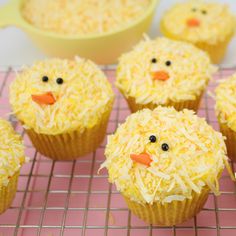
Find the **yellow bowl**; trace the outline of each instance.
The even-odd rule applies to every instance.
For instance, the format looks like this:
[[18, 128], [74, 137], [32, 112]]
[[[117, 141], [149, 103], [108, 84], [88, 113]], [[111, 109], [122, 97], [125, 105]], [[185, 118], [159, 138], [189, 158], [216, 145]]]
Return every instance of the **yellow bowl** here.
[[10, 0], [7, 4], [0, 8], [0, 27], [4, 27], [12, 25], [19, 27], [26, 32], [39, 48], [41, 48], [46, 54], [57, 57], [67, 58], [71, 58], [79, 54], [81, 57], [88, 58], [99, 64], [108, 64], [115, 63], [121, 54], [131, 49], [132, 46], [140, 40], [144, 32], [146, 32], [149, 28], [157, 5], [160, 0], [152, 0], [146, 12], [136, 20], [124, 27], [115, 31], [102, 34], [98, 34], [75, 36], [69, 36], [61, 35], [36, 28], [24, 19], [21, 13], [22, 4], [24, 0]]

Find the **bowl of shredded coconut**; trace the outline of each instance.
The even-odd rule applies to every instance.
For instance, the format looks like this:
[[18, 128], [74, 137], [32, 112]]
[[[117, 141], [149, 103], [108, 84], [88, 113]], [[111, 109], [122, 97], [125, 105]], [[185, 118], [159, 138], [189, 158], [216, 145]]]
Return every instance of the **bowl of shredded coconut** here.
[[157, 4], [159, 0], [61, 0], [10, 0], [7, 4], [0, 9], [0, 27], [14, 25], [22, 28], [41, 49], [46, 53], [53, 56], [69, 58], [79, 55], [92, 60], [100, 64], [108, 64], [116, 62], [118, 57], [124, 52], [128, 51], [133, 45], [139, 41], [144, 33], [149, 29]]

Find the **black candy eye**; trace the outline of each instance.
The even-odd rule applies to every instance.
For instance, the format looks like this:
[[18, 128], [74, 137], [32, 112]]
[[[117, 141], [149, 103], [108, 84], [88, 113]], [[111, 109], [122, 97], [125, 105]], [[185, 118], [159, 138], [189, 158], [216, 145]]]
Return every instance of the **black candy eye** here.
[[195, 12], [198, 10], [196, 8], [192, 8], [192, 11]]
[[48, 82], [49, 78], [47, 76], [43, 76], [42, 79], [43, 82]]
[[153, 63], [157, 63], [157, 59], [155, 58], [154, 58], [150, 61]]
[[202, 14], [206, 15], [207, 13], [207, 11], [206, 10], [202, 10]]
[[56, 80], [57, 84], [63, 84], [63, 82], [64, 82], [62, 78], [57, 78]]
[[155, 143], [157, 139], [156, 136], [152, 135], [149, 137], [150, 142]]
[[169, 149], [169, 145], [165, 143], [163, 143], [161, 147], [163, 151], [168, 151]]
[[166, 63], [166, 66], [171, 66], [172, 62], [171, 64], [171, 61], [167, 60], [169, 61], [166, 61], [165, 65]]

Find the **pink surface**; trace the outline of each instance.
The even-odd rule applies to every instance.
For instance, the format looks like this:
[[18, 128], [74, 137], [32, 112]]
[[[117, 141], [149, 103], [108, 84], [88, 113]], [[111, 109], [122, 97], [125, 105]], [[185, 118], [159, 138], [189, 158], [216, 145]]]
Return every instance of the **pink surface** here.
[[[204, 208], [195, 218], [175, 227], [164, 227], [150, 226], [140, 220], [129, 212], [124, 201], [115, 188], [108, 183], [106, 170], [103, 170], [99, 176], [96, 172], [104, 158], [104, 149], [106, 142], [105, 140], [95, 152], [90, 154], [85, 157], [74, 162], [54, 162], [36, 153], [29, 140], [26, 135], [23, 135], [27, 148], [26, 152], [31, 161], [22, 168], [17, 191], [16, 197], [10, 209], [0, 216], [0, 236], [9, 236], [13, 235], [26, 236], [40, 235], [47, 236], [65, 235], [67, 236], [78, 235], [95, 236], [106, 235], [117, 236], [128, 235], [135, 236], [154, 235], [169, 236], [173, 235], [186, 236], [196, 235], [201, 236], [211, 236], [215, 235], [228, 236], [236, 236], [236, 198], [235, 189], [236, 185], [231, 180], [225, 171], [220, 182], [222, 193], [218, 198], [211, 194]], [[6, 72], [0, 72], [0, 116], [5, 117], [11, 120], [16, 130], [22, 134], [22, 127], [15, 121], [14, 117], [9, 117], [8, 89], [10, 83], [14, 77], [14, 73], [11, 70]], [[118, 123], [124, 121], [125, 117], [130, 114], [125, 101], [116, 90], [117, 97], [108, 127], [107, 133], [112, 133], [116, 128]], [[205, 95], [198, 114], [203, 117], [206, 117], [209, 123], [218, 130], [218, 125], [214, 113], [214, 102], [209, 96]], [[235, 71], [232, 70], [223, 70], [215, 76], [217, 80], [230, 75]], [[114, 81], [114, 71], [106, 71], [112, 82]], [[216, 84], [213, 80], [209, 86], [209, 90], [213, 91]]]

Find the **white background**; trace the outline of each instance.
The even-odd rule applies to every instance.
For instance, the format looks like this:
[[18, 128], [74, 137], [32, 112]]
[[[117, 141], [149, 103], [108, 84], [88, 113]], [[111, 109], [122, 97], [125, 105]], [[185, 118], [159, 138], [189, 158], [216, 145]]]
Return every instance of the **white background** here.
[[[13, 27], [4, 29], [0, 29], [0, 66], [18, 66], [26, 64], [31, 64], [34, 60], [39, 59], [46, 58], [32, 43], [28, 38], [26, 34], [20, 30]], [[164, 11], [178, 0], [161, 0], [158, 8], [157, 9], [155, 18], [153, 22], [152, 27], [149, 34], [153, 37], [160, 35], [158, 27], [160, 18]], [[229, 67], [236, 66], [236, 36], [229, 47], [228, 53], [222, 65]], [[229, 4], [232, 11], [236, 14], [236, 0], [217, 0], [220, 2]], [[0, 0], [0, 5], [6, 2], [6, 0]]]

